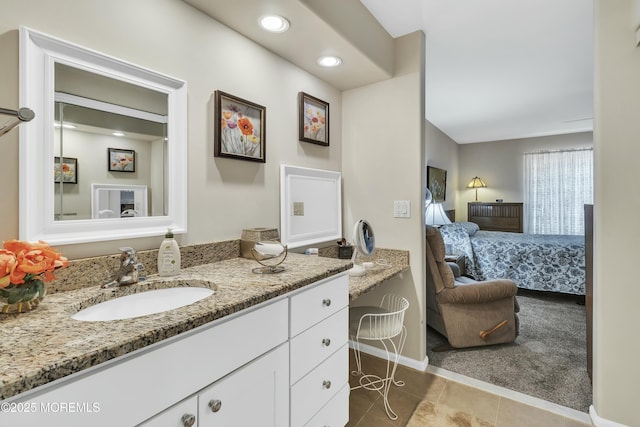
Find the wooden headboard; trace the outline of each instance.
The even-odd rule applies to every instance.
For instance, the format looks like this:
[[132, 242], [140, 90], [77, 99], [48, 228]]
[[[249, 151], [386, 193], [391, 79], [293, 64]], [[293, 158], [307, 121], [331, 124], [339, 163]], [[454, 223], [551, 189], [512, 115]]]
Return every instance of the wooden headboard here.
[[449, 219], [450, 221], [455, 222], [455, 209], [451, 209], [453, 210], [446, 210], [445, 213]]
[[468, 221], [478, 224], [481, 230], [513, 232], [523, 233], [523, 203], [498, 203], [468, 202]]

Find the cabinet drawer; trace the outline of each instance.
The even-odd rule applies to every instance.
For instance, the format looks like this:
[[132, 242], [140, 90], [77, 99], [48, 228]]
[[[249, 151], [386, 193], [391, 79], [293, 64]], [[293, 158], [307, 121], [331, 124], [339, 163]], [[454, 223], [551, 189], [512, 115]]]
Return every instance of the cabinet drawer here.
[[309, 422], [305, 424], [305, 427], [343, 427], [349, 422], [349, 404], [350, 386], [347, 384], [330, 400], [328, 404], [323, 407]]
[[291, 365], [291, 383], [293, 384], [341, 347], [348, 342], [348, 308], [346, 307], [335, 314], [317, 324], [295, 337], [291, 341], [290, 355]]
[[341, 390], [344, 386], [348, 384], [348, 344], [342, 347], [319, 366], [304, 377], [291, 388], [291, 427], [303, 426], [309, 420], [325, 405], [335, 396], [337, 391]]
[[318, 285], [294, 295], [290, 299], [290, 337], [293, 337], [322, 320], [348, 306], [348, 276], [344, 274], [340, 276], [330, 278], [318, 283]]

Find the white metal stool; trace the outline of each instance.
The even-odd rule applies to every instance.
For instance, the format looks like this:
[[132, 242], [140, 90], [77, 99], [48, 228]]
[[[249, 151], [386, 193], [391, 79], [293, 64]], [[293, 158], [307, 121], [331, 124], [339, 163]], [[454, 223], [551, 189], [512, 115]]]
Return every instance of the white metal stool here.
[[[406, 329], [404, 325], [404, 315], [410, 303], [403, 297], [392, 294], [386, 294], [382, 299], [379, 307], [370, 306], [354, 307], [349, 309], [349, 330], [354, 349], [354, 353], [357, 370], [352, 371], [352, 375], [360, 376], [359, 385], [351, 388], [353, 390], [360, 388], [378, 391], [383, 398], [386, 413], [390, 419], [395, 420], [399, 417], [391, 408], [388, 399], [388, 393], [391, 385], [404, 386], [404, 382], [395, 380], [395, 374], [399, 358], [403, 348], [406, 337]], [[362, 370], [360, 347], [360, 340], [377, 340], [381, 342], [386, 352], [387, 359], [386, 374], [384, 378], [373, 374], [364, 374]], [[397, 345], [394, 338], [398, 341]]]

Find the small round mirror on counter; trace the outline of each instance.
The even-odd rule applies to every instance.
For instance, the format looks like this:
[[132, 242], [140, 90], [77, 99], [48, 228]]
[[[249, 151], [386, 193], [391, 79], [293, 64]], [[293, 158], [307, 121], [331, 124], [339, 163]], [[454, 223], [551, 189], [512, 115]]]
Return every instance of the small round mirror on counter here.
[[349, 275], [354, 276], [360, 276], [365, 274], [365, 267], [362, 265], [355, 264], [356, 256], [359, 254], [366, 256], [372, 255], [375, 249], [375, 237], [370, 223], [365, 220], [358, 220], [354, 226], [354, 245], [355, 249], [352, 257], [353, 267], [348, 272]]
[[266, 241], [257, 241], [251, 251], [254, 258], [262, 267], [257, 267], [251, 270], [255, 273], [262, 274], [270, 274], [282, 272], [286, 269], [281, 265], [286, 258], [288, 253], [287, 246], [276, 240], [270, 240]]

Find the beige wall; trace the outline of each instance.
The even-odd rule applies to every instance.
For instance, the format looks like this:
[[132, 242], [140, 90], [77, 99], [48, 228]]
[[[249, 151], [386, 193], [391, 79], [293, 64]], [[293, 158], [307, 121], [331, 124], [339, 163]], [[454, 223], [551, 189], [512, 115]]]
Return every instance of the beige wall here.
[[594, 220], [595, 246], [594, 313], [595, 317], [594, 356], [594, 406], [598, 416], [629, 426], [640, 426], [640, 411], [638, 404], [640, 393], [640, 341], [638, 331], [640, 316], [638, 305], [640, 290], [635, 272], [621, 267], [620, 254], [625, 254], [625, 259], [634, 260], [640, 253], [638, 242], [640, 224], [637, 219], [640, 201], [629, 184], [634, 182], [638, 170], [640, 123], [638, 116], [640, 109], [640, 47], [635, 47], [634, 34], [635, 29], [631, 22], [632, 0], [595, 0], [595, 19], [595, 146], [595, 189]]
[[[378, 304], [383, 293], [392, 292], [408, 297], [410, 304], [405, 323], [409, 332], [404, 355], [421, 362], [426, 356], [423, 288], [425, 279], [423, 211], [421, 207], [423, 202], [424, 163], [423, 138], [424, 96], [424, 33], [411, 34], [396, 40], [396, 74], [390, 80], [343, 92], [343, 172], [345, 196], [345, 227], [350, 227], [357, 219], [368, 219], [375, 230], [376, 245], [380, 247], [409, 249], [410, 253], [410, 271], [401, 278], [386, 282], [373, 291], [359, 298], [355, 303], [359, 305]], [[411, 204], [411, 218], [393, 218], [393, 200], [409, 200]]]
[[456, 220], [465, 221], [467, 217], [467, 203], [475, 200], [475, 191], [465, 187], [474, 176], [480, 176], [488, 186], [478, 190], [478, 201], [492, 202], [500, 198], [507, 202], [523, 202], [524, 196], [523, 180], [524, 176], [524, 168], [523, 154], [527, 152], [546, 150], [589, 147], [593, 146], [593, 136], [591, 132], [570, 134], [471, 144], [462, 144], [458, 146], [459, 172], [459, 180], [456, 189], [458, 193], [456, 207]]
[[459, 178], [459, 169], [458, 144], [436, 127], [429, 121], [425, 120], [425, 162], [427, 166], [431, 166], [446, 170], [447, 174], [446, 191], [445, 200], [443, 204], [444, 209], [448, 210], [456, 208], [456, 201], [458, 196]]
[[[0, 107], [18, 109], [18, 26], [23, 25], [181, 79], [188, 82], [188, 156], [188, 234], [177, 237], [181, 244], [186, 244], [239, 238], [242, 229], [259, 226], [279, 227], [279, 167], [280, 163], [339, 171], [342, 163], [341, 95], [339, 91], [197, 11], [182, 1], [170, 0], [112, 0], [108, 1], [62, 0], [53, 2], [38, 0], [4, 0], [0, 19]], [[213, 92], [218, 89], [267, 107], [266, 164], [213, 157]], [[2, 136], [3, 158], [0, 179], [3, 184], [3, 208], [0, 224], [0, 240], [18, 238], [18, 130]], [[297, 112], [297, 94], [301, 90], [329, 102], [331, 107], [330, 148], [298, 141]], [[61, 250], [71, 258], [116, 253], [123, 240], [100, 243], [62, 246]], [[157, 248], [163, 237], [125, 241], [138, 249]]]

